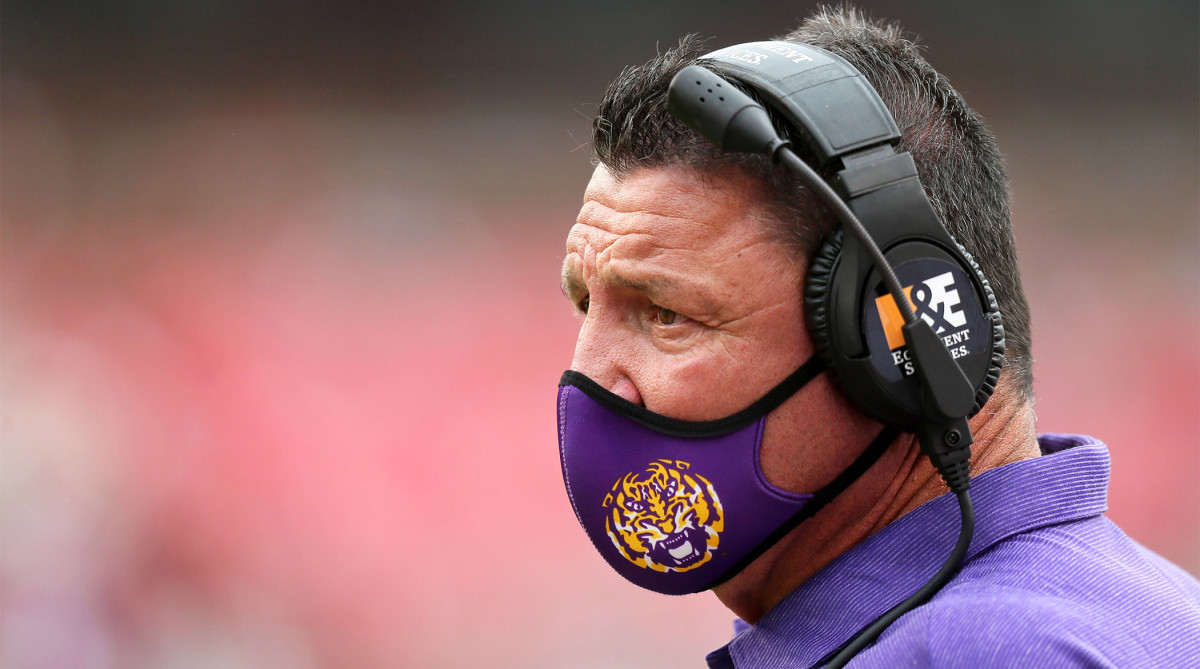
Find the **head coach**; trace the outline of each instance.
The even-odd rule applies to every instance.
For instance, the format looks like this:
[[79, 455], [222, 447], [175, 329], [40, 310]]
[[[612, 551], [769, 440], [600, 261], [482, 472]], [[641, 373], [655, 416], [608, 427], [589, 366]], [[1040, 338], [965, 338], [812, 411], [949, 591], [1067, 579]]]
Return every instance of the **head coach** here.
[[1200, 585], [1183, 571], [1135, 543], [1104, 517], [1109, 461], [1106, 446], [1086, 436], [1035, 434], [1029, 320], [1010, 226], [1007, 177], [994, 139], [973, 111], [896, 26], [868, 20], [854, 10], [826, 8], [783, 37], [710, 51], [694, 38], [621, 75], [609, 87], [592, 126], [596, 168], [567, 241], [561, 285], [583, 319], [571, 368], [562, 376], [558, 397], [559, 444], [567, 493], [583, 529], [612, 568], [637, 585], [669, 595], [711, 590], [738, 618], [734, 640], [706, 657], [710, 667], [909, 666], [1200, 666]]

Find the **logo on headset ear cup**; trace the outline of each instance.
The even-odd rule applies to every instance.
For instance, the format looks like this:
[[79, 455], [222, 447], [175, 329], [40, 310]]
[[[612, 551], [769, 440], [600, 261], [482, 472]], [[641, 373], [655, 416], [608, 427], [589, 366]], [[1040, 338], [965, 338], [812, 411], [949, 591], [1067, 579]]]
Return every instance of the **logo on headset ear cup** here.
[[[809, 263], [805, 294], [807, 322], [817, 353], [828, 366], [836, 384], [867, 415], [892, 427], [910, 428], [923, 419], [915, 364], [909, 356], [899, 329], [903, 320], [892, 296], [863, 285], [864, 280], [841, 275], [844, 237], [840, 228], [827, 238]], [[896, 272], [918, 315], [931, 325], [963, 368], [976, 394], [970, 416], [978, 412], [994, 391], [1004, 360], [1004, 334], [998, 306], [989, 284], [969, 254], [957, 243], [956, 253], [946, 252], [923, 241], [899, 242], [889, 252]], [[856, 308], [836, 314], [832, 305], [834, 289], [854, 291]]]

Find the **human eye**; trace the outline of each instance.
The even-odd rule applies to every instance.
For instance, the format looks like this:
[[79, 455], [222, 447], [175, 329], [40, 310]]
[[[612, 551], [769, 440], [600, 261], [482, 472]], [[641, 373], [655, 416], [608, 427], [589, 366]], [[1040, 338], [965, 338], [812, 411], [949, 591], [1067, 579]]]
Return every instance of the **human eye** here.
[[652, 303], [643, 307], [640, 318], [646, 333], [655, 344], [665, 351], [681, 352], [698, 342], [700, 338], [708, 334], [708, 327], [702, 322], [668, 307]]
[[668, 307], [650, 304], [643, 314], [644, 321], [650, 332], [653, 332], [658, 339], [678, 341], [684, 338], [689, 338], [698, 333], [697, 326], [701, 324], [692, 318]]
[[675, 311], [661, 306], [654, 306], [652, 310], [652, 318], [658, 325], [669, 326], [681, 324], [689, 319], [679, 314]]

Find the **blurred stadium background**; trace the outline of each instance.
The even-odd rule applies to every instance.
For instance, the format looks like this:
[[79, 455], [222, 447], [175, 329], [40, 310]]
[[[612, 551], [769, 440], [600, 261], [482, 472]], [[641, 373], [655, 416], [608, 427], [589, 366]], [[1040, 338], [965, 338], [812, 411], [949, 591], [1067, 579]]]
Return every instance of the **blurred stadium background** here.
[[[589, 174], [588, 121], [610, 77], [692, 31], [723, 45], [782, 33], [811, 8], [809, 3], [448, 1], [439, 3], [11, 0], [0, 7], [0, 249], [0, 439], [0, 665], [11, 668], [208, 667], [693, 667], [730, 636], [729, 614], [709, 595], [666, 599], [626, 585], [593, 553], [566, 503], [557, 464], [553, 405], [557, 376], [570, 362], [577, 323], [556, 285], [563, 241]], [[1015, 195], [1015, 225], [1034, 316], [1040, 429], [1089, 432], [1109, 443], [1114, 461], [1110, 516], [1148, 546], [1200, 574], [1200, 226], [1198, 222], [1198, 12], [1196, 2], [937, 2], [860, 2], [922, 35], [928, 57], [988, 119], [1008, 157]]]

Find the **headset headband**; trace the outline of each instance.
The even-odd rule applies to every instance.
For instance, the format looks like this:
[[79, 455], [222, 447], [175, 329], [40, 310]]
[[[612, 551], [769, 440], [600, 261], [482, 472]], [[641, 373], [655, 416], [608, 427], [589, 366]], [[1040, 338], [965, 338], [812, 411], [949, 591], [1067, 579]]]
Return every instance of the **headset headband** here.
[[701, 60], [715, 61], [724, 73], [749, 85], [769, 104], [802, 131], [802, 140], [824, 167], [833, 160], [876, 145], [896, 145], [901, 135], [891, 115], [874, 89], [856, 69], [839, 56], [810, 45], [773, 41], [763, 41], [730, 46], [702, 56]]

